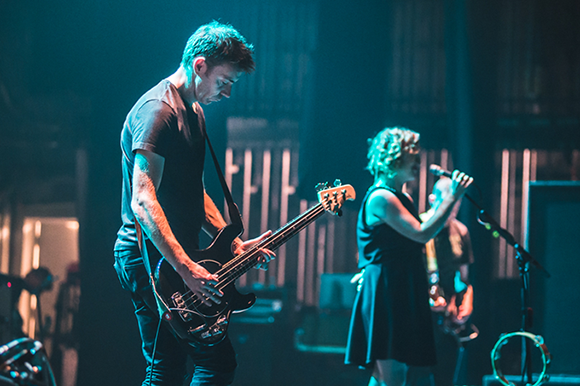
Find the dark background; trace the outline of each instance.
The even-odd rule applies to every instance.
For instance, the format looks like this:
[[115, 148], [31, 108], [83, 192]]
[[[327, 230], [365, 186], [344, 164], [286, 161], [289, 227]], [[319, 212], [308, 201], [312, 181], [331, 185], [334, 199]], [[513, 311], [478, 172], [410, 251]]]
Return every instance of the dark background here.
[[[577, 172], [571, 159], [580, 146], [580, 27], [580, 3], [576, 1], [401, 1], [362, 1], [268, 2], [116, 1], [0, 1], [0, 197], [10, 205], [76, 201], [79, 221], [82, 282], [81, 322], [82, 334], [78, 384], [134, 384], [140, 379], [142, 368], [137, 332], [127, 294], [120, 289], [112, 266], [112, 248], [119, 223], [120, 181], [119, 134], [125, 115], [141, 94], [177, 69], [186, 38], [200, 25], [214, 19], [231, 23], [256, 46], [257, 71], [237, 84], [230, 100], [205, 108], [210, 134], [221, 155], [227, 142], [226, 118], [232, 116], [293, 119], [301, 123], [297, 137], [300, 144], [299, 194], [305, 195], [315, 182], [339, 175], [363, 193], [371, 179], [364, 171], [367, 139], [387, 125], [407, 126], [421, 133], [424, 148], [447, 148], [454, 156], [454, 163], [474, 176], [482, 190], [479, 204], [490, 209], [498, 205], [492, 193], [498, 170], [495, 153], [502, 148], [530, 148], [560, 152], [566, 162], [556, 165], [549, 179], [576, 180]], [[473, 345], [469, 358], [470, 384], [479, 384], [483, 374], [490, 374], [489, 351], [500, 332], [519, 328], [519, 280], [493, 280], [493, 242], [487, 233], [471, 231], [478, 259], [471, 277], [478, 294], [475, 308], [483, 311], [475, 319], [483, 334]], [[339, 358], [292, 359], [322, 384], [330, 384], [332, 376], [350, 371], [338, 365]], [[477, 228], [473, 207], [467, 207], [461, 214], [471, 229]], [[365, 384], [368, 373], [344, 380], [344, 384]], [[301, 75], [298, 82], [286, 83], [292, 70]], [[301, 372], [299, 368], [276, 368], [283, 373]]]

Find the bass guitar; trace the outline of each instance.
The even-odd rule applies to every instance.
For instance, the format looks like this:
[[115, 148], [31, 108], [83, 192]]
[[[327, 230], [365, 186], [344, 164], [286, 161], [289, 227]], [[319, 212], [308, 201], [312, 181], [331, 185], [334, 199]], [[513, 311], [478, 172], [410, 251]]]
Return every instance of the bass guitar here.
[[346, 200], [355, 200], [355, 191], [351, 185], [342, 185], [331, 187], [327, 184], [317, 186], [319, 203], [308, 210], [275, 232], [269, 237], [242, 254], [233, 257], [231, 246], [234, 239], [242, 233], [241, 225], [229, 224], [221, 230], [207, 249], [197, 251], [191, 258], [210, 272], [218, 276], [217, 288], [223, 293], [220, 304], [207, 305], [190, 290], [179, 275], [164, 258], [160, 260], [154, 272], [153, 285], [162, 316], [180, 338], [204, 345], [214, 345], [222, 341], [227, 333], [231, 312], [241, 312], [250, 308], [257, 301], [254, 293], [242, 294], [235, 288], [235, 281], [249, 270], [257, 265], [261, 249], [275, 250], [285, 243], [327, 211], [340, 215], [342, 205]]

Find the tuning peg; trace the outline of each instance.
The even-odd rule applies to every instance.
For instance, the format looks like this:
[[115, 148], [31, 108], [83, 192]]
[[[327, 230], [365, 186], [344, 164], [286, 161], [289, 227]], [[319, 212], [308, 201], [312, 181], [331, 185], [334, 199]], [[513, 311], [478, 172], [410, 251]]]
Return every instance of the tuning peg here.
[[338, 187], [342, 185], [342, 183], [340, 179], [335, 179], [334, 183], [334, 187]]

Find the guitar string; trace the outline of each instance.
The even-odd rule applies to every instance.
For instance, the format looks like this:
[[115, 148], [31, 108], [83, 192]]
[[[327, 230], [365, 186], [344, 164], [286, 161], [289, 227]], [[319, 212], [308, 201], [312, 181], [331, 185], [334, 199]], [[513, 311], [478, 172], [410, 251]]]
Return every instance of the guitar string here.
[[[280, 242], [280, 238], [285, 237], [288, 231], [295, 228], [295, 223], [305, 219], [309, 221], [305, 224], [308, 224], [313, 220], [308, 218], [313, 215], [317, 217], [320, 214], [316, 213], [319, 205], [313, 207], [303, 214], [293, 220], [274, 234], [269, 238], [254, 246], [247, 251], [233, 258], [223, 265], [216, 273], [221, 279], [225, 277], [224, 274], [229, 271], [239, 269], [240, 265], [244, 263], [248, 258], [249, 255], [259, 252], [259, 249], [267, 247], [268, 244], [273, 244], [276, 249], [276, 244]], [[231, 269], [230, 266], [234, 266]]]
[[298, 216], [281, 228], [274, 234], [269, 238], [263, 241], [259, 244], [253, 246], [250, 250], [246, 251], [242, 254], [235, 256], [230, 260], [222, 265], [216, 273], [227, 270], [230, 266], [239, 264], [239, 262], [243, 260], [248, 253], [258, 249], [263, 248], [266, 244], [271, 243], [271, 240], [276, 236], [281, 234], [285, 232], [290, 228], [292, 228], [295, 223], [310, 215], [321, 204], [317, 204], [309, 209], [309, 210]]
[[[289, 237], [288, 232], [293, 231], [291, 237], [308, 225], [323, 213], [324, 211], [320, 204], [313, 207], [302, 216], [297, 217], [278, 232], [269, 240], [267, 240], [259, 245], [253, 250], [253, 254], [259, 253], [259, 249], [263, 248], [267, 244], [273, 244], [275, 249], [285, 241]], [[252, 267], [255, 263], [254, 259], [257, 256], [253, 256], [249, 259], [244, 258], [236, 259], [240, 261], [232, 268], [218, 270], [217, 274], [222, 280], [225, 278], [231, 281], [220, 281], [221, 287], [222, 288], [228, 285]], [[301, 224], [294, 224], [299, 221], [306, 220]], [[234, 276], [233, 279], [228, 276]]]
[[[304, 218], [311, 214], [316, 210], [317, 211], [321, 209], [325, 209], [323, 203], [319, 203], [312, 207], [302, 214], [297, 216], [291, 221], [277, 231], [273, 236], [286, 232], [289, 228], [293, 228], [295, 223], [300, 221]], [[216, 273], [227, 270], [231, 265], [235, 265], [239, 263], [239, 261], [244, 259], [247, 254], [253, 250], [263, 248], [266, 243], [270, 243], [271, 238], [270, 238], [255, 246], [251, 249], [242, 254], [236, 256], [227, 262], [223, 264], [220, 268]], [[332, 201], [333, 203], [338, 205], [340, 201], [343, 203], [348, 199], [347, 191], [345, 188], [341, 193], [341, 199], [336, 195], [330, 198], [330, 195], [326, 194], [328, 195], [324, 198], [328, 201]], [[321, 210], [321, 213], [316, 214], [317, 217], [322, 214], [325, 210]], [[310, 222], [306, 223], [305, 227], [313, 220], [309, 220]]]
[[[235, 266], [227, 270], [220, 275], [219, 271], [225, 271], [221, 268], [217, 273], [220, 281], [216, 287], [218, 289], [224, 288], [230, 284], [254, 266], [260, 253], [259, 249], [264, 247], [265, 244], [275, 244], [283, 240], [287, 237], [287, 231], [292, 229], [291, 225], [296, 221], [293, 221], [283, 228], [272, 237], [249, 250], [246, 253], [239, 255], [241, 261]], [[304, 216], [299, 216], [301, 220], [303, 219], [307, 220], [298, 230], [302, 229], [311, 223], [324, 212], [324, 210], [320, 211], [317, 205], [303, 215]], [[194, 306], [198, 307], [202, 305], [203, 301], [190, 291], [187, 293], [188, 297], [184, 295], [186, 307]]]
[[[307, 220], [297, 228], [299, 232], [323, 214], [325, 210], [323, 206], [319, 203], [311, 208], [302, 215], [297, 217], [269, 238], [251, 248], [247, 251], [235, 257], [221, 267], [216, 273], [218, 276], [218, 284], [215, 289], [223, 289], [245, 273], [254, 266], [260, 253], [259, 249], [263, 248], [267, 244], [271, 244], [275, 245], [284, 240], [287, 236], [288, 231], [293, 229], [296, 222], [303, 220]], [[197, 308], [203, 304], [203, 301], [190, 290], [181, 295], [187, 308], [193, 306]], [[235, 265], [231, 268], [228, 266]]]

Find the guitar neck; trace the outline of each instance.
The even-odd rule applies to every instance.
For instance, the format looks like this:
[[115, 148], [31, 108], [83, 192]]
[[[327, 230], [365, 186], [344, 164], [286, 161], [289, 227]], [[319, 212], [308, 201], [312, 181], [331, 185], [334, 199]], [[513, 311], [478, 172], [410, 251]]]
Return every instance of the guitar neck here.
[[271, 236], [258, 246], [258, 248], [264, 248], [272, 250], [276, 250], [277, 249], [325, 213], [323, 206], [319, 203], [308, 210], [278, 230]]
[[217, 273], [224, 287], [228, 285], [236, 280], [252, 268], [257, 265], [259, 256], [261, 255], [260, 249], [268, 249], [273, 251], [277, 249], [326, 212], [322, 204], [319, 203], [302, 214], [278, 230], [269, 237], [249, 250], [235, 257], [223, 266]]

